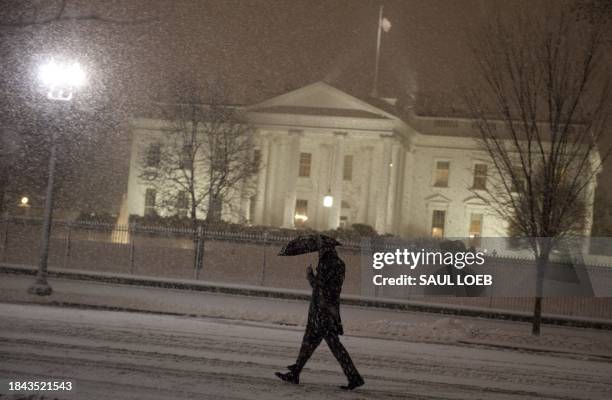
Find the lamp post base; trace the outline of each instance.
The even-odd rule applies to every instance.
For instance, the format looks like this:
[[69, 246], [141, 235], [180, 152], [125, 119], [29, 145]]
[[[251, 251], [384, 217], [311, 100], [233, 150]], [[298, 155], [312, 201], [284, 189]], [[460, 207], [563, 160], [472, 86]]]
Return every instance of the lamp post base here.
[[39, 279], [37, 278], [36, 282], [29, 287], [28, 289], [28, 293], [30, 294], [42, 296], [46, 296], [51, 295], [52, 291], [52, 290], [51, 286], [47, 283], [46, 279]]

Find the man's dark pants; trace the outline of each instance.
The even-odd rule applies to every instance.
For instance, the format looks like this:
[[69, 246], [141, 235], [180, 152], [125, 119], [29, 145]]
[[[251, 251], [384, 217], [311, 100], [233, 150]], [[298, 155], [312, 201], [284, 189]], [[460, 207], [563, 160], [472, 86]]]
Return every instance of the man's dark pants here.
[[349, 354], [345, 348], [340, 342], [338, 334], [327, 332], [323, 334], [319, 333], [312, 333], [307, 331], [304, 336], [298, 357], [296, 363], [292, 368], [295, 373], [299, 375], [301, 371], [322, 340], [325, 340], [330, 350], [341, 366], [344, 373], [350, 382], [360, 379], [361, 377], [354, 364]]

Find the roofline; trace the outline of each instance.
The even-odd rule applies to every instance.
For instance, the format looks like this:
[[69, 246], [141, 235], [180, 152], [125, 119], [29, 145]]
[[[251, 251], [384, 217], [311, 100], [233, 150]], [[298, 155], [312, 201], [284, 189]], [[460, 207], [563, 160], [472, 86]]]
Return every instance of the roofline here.
[[248, 106], [247, 109], [251, 109], [265, 107], [274, 100], [282, 99], [293, 96], [297, 93], [304, 91], [310, 88], [320, 86], [333, 91], [339, 95], [357, 103], [373, 111], [373, 113], [383, 115], [389, 119], [402, 120], [398, 116], [391, 114], [369, 103], [347, 93], [323, 81], [318, 81], [302, 87], [283, 94], [272, 97], [253, 105]]

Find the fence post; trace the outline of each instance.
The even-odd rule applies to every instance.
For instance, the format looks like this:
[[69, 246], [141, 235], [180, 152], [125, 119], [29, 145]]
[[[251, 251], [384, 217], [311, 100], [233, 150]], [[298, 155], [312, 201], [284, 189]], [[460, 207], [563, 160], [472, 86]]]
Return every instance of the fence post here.
[[134, 274], [134, 270], [135, 248], [135, 243], [134, 236], [136, 228], [136, 222], [131, 222], [133, 223], [130, 223], [128, 228], [129, 238], [129, 264], [130, 274]]
[[195, 251], [196, 251], [195, 259], [196, 261], [194, 268], [194, 279], [197, 280], [199, 279], [200, 270], [203, 268], [204, 244], [204, 232], [202, 226], [198, 226], [196, 232], [197, 238]]
[[67, 268], [69, 264], [69, 260], [71, 247], [71, 238], [72, 226], [72, 222], [67, 222], [67, 227], [68, 231], [67, 232], [65, 246], [64, 257], [63, 268]]
[[9, 220], [7, 216], [3, 216], [4, 224], [4, 228], [3, 243], [2, 262], [6, 262], [7, 257], [6, 257], [8, 249], [8, 240], [9, 224]]
[[378, 287], [372, 284], [373, 271], [371, 263], [374, 246], [380, 243], [373, 244], [371, 237], [363, 237], [361, 240], [360, 252], [361, 256], [360, 264], [361, 268], [361, 285], [360, 292], [361, 296], [372, 297], [378, 297]]
[[260, 286], [265, 286], [265, 279], [267, 262], [267, 258], [266, 253], [267, 253], [268, 231], [264, 232], [263, 251], [263, 256], [262, 271], [260, 283]]

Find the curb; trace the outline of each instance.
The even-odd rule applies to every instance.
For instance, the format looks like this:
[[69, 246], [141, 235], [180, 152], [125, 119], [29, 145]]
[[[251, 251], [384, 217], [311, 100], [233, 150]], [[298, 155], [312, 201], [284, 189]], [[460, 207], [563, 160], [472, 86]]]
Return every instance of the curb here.
[[592, 352], [582, 352], [584, 353], [569, 350], [556, 348], [544, 348], [531, 345], [505, 344], [497, 343], [485, 340], [486, 341], [472, 340], [458, 340], [457, 343], [472, 346], [476, 346], [501, 349], [516, 351], [520, 351], [536, 353], [560, 354], [578, 357], [587, 357], [592, 360], [607, 362], [612, 361], [612, 355], [597, 354]]
[[[234, 295], [310, 301], [310, 292], [277, 288], [267, 288], [243, 285], [222, 284], [203, 281], [194, 282], [187, 280], [136, 276], [121, 274], [100, 273], [78, 270], [53, 269], [48, 271], [48, 277], [55, 278], [149, 287], [207, 292]], [[531, 315], [527, 313], [495, 309], [485, 309], [472, 307], [436, 304], [430, 304], [421, 302], [362, 297], [353, 295], [344, 295], [341, 300], [342, 305], [389, 309], [401, 311], [407, 311], [483, 318], [523, 322], [531, 322]], [[612, 330], [612, 321], [553, 315], [542, 315], [542, 324], [606, 330]], [[0, 264], [0, 274], [35, 275], [37, 270], [34, 266]], [[92, 307], [84, 304], [67, 304], [59, 303], [58, 305], [69, 305], [73, 307]], [[119, 307], [112, 307], [117, 310], [138, 311]], [[153, 311], [145, 311], [149, 313], [156, 313]]]

